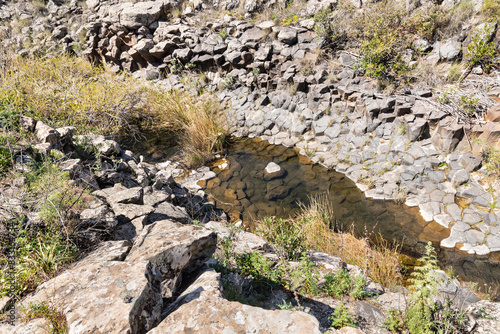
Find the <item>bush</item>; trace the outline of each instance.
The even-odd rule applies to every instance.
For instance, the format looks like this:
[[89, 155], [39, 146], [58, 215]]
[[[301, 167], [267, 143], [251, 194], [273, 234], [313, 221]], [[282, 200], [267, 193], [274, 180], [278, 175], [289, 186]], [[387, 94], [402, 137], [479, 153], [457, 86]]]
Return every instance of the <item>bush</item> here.
[[480, 66], [487, 74], [495, 62], [495, 58], [496, 54], [495, 49], [495, 44], [487, 40], [485, 36], [489, 36], [491, 32], [489, 28], [485, 28], [485, 30], [476, 32], [467, 46], [467, 50], [465, 54], [469, 68], [472, 68], [476, 66]]
[[242, 275], [249, 276], [257, 280], [261, 280], [270, 282], [275, 283], [280, 283], [282, 279], [282, 270], [279, 268], [273, 268], [274, 264], [271, 260], [263, 256], [257, 251], [254, 251], [251, 253], [244, 254], [235, 258], [238, 270]]
[[329, 318], [329, 319], [332, 323], [330, 325], [336, 329], [339, 329], [347, 326], [357, 328], [356, 324], [355, 323], [355, 319], [352, 317], [353, 313], [349, 312], [349, 309], [342, 303], [341, 303], [337, 306], [332, 314]]
[[346, 269], [341, 269], [335, 273], [329, 274], [325, 276], [325, 283], [323, 289], [324, 292], [331, 296], [341, 299], [344, 295], [348, 293], [351, 287], [351, 277], [349, 273]]

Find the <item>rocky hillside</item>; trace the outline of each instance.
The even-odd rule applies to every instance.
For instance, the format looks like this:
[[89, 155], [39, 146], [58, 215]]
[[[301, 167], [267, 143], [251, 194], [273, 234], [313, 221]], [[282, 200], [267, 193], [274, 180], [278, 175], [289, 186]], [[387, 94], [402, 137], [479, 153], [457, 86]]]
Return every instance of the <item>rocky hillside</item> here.
[[[426, 223], [436, 222], [450, 234], [439, 245], [477, 256], [477, 261], [457, 269], [462, 278], [479, 279], [486, 269], [489, 277], [500, 277], [497, 254], [500, 249], [500, 212], [496, 205], [500, 192], [499, 179], [500, 84], [498, 80], [500, 8], [495, 1], [299, 1], [123, 1], [117, 0], [53, 1], [0, 1], [1, 67], [6, 70], [11, 57], [50, 57], [70, 53], [103, 66], [110, 74], [130, 75], [163, 91], [184, 91], [199, 97], [210, 93], [225, 105], [231, 135], [263, 138], [273, 144], [296, 147], [315, 162], [344, 173], [370, 198], [397, 201], [418, 209]], [[66, 331], [73, 333], [153, 333], [174, 332], [317, 333], [353, 325], [338, 332], [457, 332], [498, 333], [499, 304], [477, 299], [455, 280], [441, 280], [429, 248], [422, 272], [414, 286], [419, 293], [375, 284], [362, 269], [345, 263], [335, 255], [309, 251], [306, 255], [286, 258], [279, 246], [255, 235], [228, 227], [242, 219], [242, 211], [221, 212], [196, 183], [216, 177], [206, 166], [186, 174], [173, 160], [152, 165], [103, 135], [77, 135], [74, 127], [52, 128], [47, 120], [22, 117], [13, 126], [6, 116], [2, 124], [2, 148], [20, 177], [3, 178], [0, 214], [3, 220], [0, 233], [8, 243], [13, 226], [62, 235], [73, 244], [35, 276], [39, 285], [28, 280], [19, 290], [22, 301], [7, 293], [1, 300], [5, 321], [9, 316], [26, 321], [0, 325], [3, 333], [34, 333]], [[38, 178], [49, 170], [64, 182], [62, 195], [48, 196], [42, 207], [30, 207], [33, 196], [45, 184]], [[20, 126], [27, 135], [22, 149], [11, 149], [9, 131]], [[44, 248], [39, 241], [34, 250], [9, 254], [20, 258], [43, 259]], [[230, 207], [244, 208], [244, 191], [235, 198], [222, 200]], [[79, 248], [85, 256], [69, 266], [70, 247]], [[418, 316], [430, 310], [430, 305], [436, 305], [432, 319]], [[1, 282], [4, 287], [14, 286], [6, 274]], [[333, 288], [341, 285], [346, 276], [346, 288], [339, 292]], [[444, 297], [452, 297], [454, 306], [443, 303]], [[38, 164], [43, 157], [51, 162], [48, 166]], [[52, 202], [67, 203], [63, 211]], [[14, 103], [9, 95], [2, 106]]]

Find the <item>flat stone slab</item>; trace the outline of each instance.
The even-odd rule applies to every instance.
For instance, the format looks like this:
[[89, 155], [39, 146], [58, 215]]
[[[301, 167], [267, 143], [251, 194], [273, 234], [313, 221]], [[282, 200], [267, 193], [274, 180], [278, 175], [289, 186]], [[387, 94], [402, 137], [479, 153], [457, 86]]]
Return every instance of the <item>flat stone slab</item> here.
[[204, 272], [173, 304], [166, 309], [167, 316], [158, 326], [147, 333], [150, 334], [211, 333], [215, 334], [224, 333], [275, 333], [292, 334], [301, 333], [320, 334], [319, 323], [313, 316], [303, 312], [283, 310], [267, 310], [260, 308], [229, 301], [223, 298], [220, 281], [220, 274], [212, 270]]

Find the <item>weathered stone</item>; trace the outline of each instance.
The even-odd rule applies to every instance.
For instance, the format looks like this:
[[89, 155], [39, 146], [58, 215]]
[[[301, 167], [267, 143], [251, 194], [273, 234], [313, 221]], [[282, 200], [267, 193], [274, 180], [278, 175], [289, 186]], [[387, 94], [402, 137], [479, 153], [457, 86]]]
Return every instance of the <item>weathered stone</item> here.
[[500, 120], [500, 103], [497, 103], [492, 107], [487, 110], [485, 120], [491, 122], [499, 122]]
[[86, 209], [80, 213], [80, 228], [101, 228], [112, 229], [116, 227], [118, 223], [113, 212], [105, 205], [102, 205], [95, 208]]
[[476, 323], [474, 331], [478, 333], [486, 333], [499, 334], [500, 330], [498, 327], [498, 319], [500, 319], [500, 303], [482, 300], [467, 307], [466, 311], [471, 314]]
[[468, 172], [472, 172], [480, 168], [482, 163], [482, 159], [476, 157], [472, 154], [470, 153], [466, 153], [462, 155], [462, 156], [459, 160], [460, 165]]
[[176, 206], [168, 202], [162, 202], [156, 206], [153, 214], [149, 218], [149, 222], [153, 222], [162, 220], [166, 220], [175, 221], [180, 223], [185, 224], [191, 223], [191, 219], [185, 208]]
[[111, 205], [116, 217], [120, 223], [126, 223], [135, 219], [144, 216], [148, 216], [156, 210], [151, 206], [146, 205], [128, 204], [112, 203]]
[[121, 148], [119, 144], [115, 141], [106, 139], [103, 135], [88, 135], [84, 136], [76, 136], [77, 143], [86, 144], [90, 144], [96, 148], [101, 154], [108, 157], [113, 155], [118, 156], [121, 154]]
[[452, 61], [458, 57], [461, 52], [461, 47], [462, 47], [461, 43], [455, 40], [448, 40], [447, 42], [440, 46], [439, 51], [439, 57], [444, 60], [448, 61]]
[[319, 322], [312, 316], [303, 312], [279, 310], [274, 311], [228, 301], [222, 296], [220, 279], [220, 274], [212, 270], [204, 273], [173, 303], [166, 310], [167, 317], [155, 328], [147, 334], [159, 334], [166, 333], [177, 334], [190, 332], [197, 333], [218, 333], [225, 331], [248, 333], [315, 333], [319, 334]]
[[276, 179], [281, 178], [286, 175], [286, 171], [277, 164], [273, 162], [269, 162], [265, 168], [264, 178], [266, 181], [270, 181]]
[[277, 36], [279, 41], [283, 43], [288, 45], [292, 45], [296, 43], [297, 41], [297, 32], [295, 29], [287, 27], [283, 27], [280, 31]]
[[440, 121], [437, 126], [432, 135], [432, 142], [436, 148], [448, 153], [454, 150], [462, 138], [464, 134], [463, 124], [458, 124], [452, 117], [447, 117]]
[[20, 119], [20, 126], [25, 129], [31, 132], [34, 132], [35, 130], [36, 125], [37, 121], [31, 117], [21, 116]]
[[100, 190], [94, 192], [93, 195], [105, 198], [110, 204], [116, 203], [129, 204], [143, 204], [143, 190], [141, 187], [129, 188], [131, 189], [125, 187], [120, 184], [115, 184], [114, 187]]
[[60, 134], [56, 130], [51, 127], [40, 121], [39, 120], [36, 124], [35, 129], [35, 134], [38, 140], [42, 143], [49, 143], [52, 148], [56, 148], [59, 146], [60, 142]]
[[169, 2], [159, 1], [148, 1], [144, 2], [139, 2], [132, 5], [124, 8], [119, 15], [120, 24], [129, 29], [137, 29], [143, 26], [148, 26], [160, 18], [163, 14], [166, 6], [164, 5]]
[[461, 185], [467, 182], [468, 182], [470, 175], [465, 169], [454, 169], [449, 172], [448, 176], [448, 180], [449, 180], [456, 186]]
[[203, 227], [185, 226], [166, 221], [151, 225], [141, 235], [132, 248], [127, 258], [123, 261], [129, 247], [126, 241], [108, 242], [71, 268], [55, 278], [41, 285], [34, 294], [25, 299], [25, 303], [37, 303], [50, 301], [56, 304], [67, 319], [70, 333], [93, 333], [97, 332], [116, 333], [145, 333], [160, 322], [163, 303], [163, 297], [172, 295], [180, 281], [180, 275], [182, 271], [190, 272], [197, 269], [201, 263], [207, 259], [215, 249], [216, 235]]
[[258, 42], [266, 36], [266, 33], [261, 29], [257, 27], [254, 27], [254, 28], [246, 30], [240, 37], [240, 41], [244, 44]]

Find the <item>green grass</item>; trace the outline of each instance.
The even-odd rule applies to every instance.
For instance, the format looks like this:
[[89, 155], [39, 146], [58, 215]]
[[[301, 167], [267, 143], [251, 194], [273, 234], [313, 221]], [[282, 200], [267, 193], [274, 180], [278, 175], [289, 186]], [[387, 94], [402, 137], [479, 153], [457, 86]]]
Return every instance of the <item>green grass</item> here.
[[[28, 212], [38, 212], [39, 222], [33, 222], [28, 226], [26, 217], [21, 213], [17, 213], [9, 226], [9, 234], [16, 245], [16, 249], [8, 249], [7, 243], [1, 245], [0, 250], [0, 295], [7, 295], [12, 281], [8, 280], [8, 274], [14, 274], [14, 291], [16, 296], [21, 296], [33, 290], [40, 284], [47, 280], [52, 278], [66, 265], [74, 261], [78, 256], [78, 250], [73, 241], [76, 224], [72, 217], [75, 210], [81, 210], [82, 206], [81, 196], [84, 191], [69, 183], [69, 176], [49, 160], [43, 160], [34, 164], [29, 172], [22, 174], [25, 178], [25, 185], [18, 195], [21, 202], [21, 207]], [[9, 254], [15, 258], [14, 268], [10, 267], [8, 261]]]

